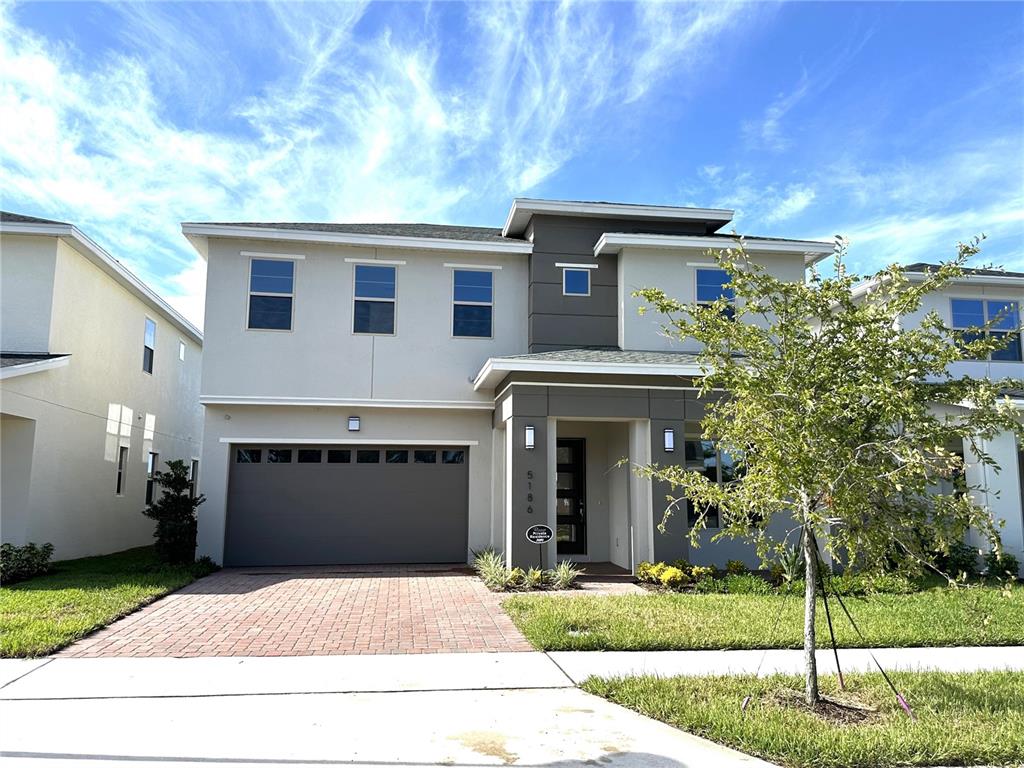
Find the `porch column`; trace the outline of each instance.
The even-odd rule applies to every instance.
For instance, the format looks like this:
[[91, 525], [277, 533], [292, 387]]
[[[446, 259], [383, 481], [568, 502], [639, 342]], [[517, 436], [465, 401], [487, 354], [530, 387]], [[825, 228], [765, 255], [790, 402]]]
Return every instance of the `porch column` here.
[[[554, 511], [549, 502], [549, 486], [554, 480], [550, 467], [555, 455], [549, 452], [554, 444], [554, 429], [546, 416], [515, 415], [505, 422], [510, 433], [506, 443], [510, 450], [509, 475], [507, 479], [509, 524], [507, 537], [506, 558], [509, 567], [549, 567], [554, 561], [556, 549], [555, 539], [544, 545], [532, 544], [526, 540], [526, 529], [539, 524], [550, 525]], [[533, 449], [526, 447], [527, 427], [533, 427]]]

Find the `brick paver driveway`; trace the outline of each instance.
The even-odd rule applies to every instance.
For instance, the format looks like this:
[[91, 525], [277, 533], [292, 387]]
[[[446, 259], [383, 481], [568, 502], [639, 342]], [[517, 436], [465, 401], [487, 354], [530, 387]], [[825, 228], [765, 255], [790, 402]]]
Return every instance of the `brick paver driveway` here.
[[93, 657], [100, 656], [269, 656], [500, 651], [524, 651], [532, 649], [499, 606], [500, 596], [491, 593], [463, 566], [340, 566], [311, 568], [256, 568], [226, 569], [198, 581], [80, 641], [59, 653], [63, 656]]

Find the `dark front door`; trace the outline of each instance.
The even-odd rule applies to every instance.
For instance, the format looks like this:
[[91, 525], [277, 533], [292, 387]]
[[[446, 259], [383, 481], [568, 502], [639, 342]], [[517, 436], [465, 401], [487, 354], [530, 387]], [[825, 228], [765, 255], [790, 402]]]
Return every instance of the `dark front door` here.
[[557, 554], [586, 554], [585, 440], [578, 438], [557, 439], [556, 511], [557, 517]]

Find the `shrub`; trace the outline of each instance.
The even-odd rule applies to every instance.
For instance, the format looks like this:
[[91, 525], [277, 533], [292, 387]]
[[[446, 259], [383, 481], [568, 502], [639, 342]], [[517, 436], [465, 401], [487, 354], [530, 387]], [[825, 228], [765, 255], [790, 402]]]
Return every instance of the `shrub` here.
[[510, 571], [505, 565], [503, 557], [492, 549], [487, 549], [477, 554], [474, 560], [474, 568], [486, 587], [493, 591], [503, 591], [508, 588]]
[[660, 583], [667, 588], [677, 590], [689, 582], [689, 577], [679, 568], [672, 566], [668, 566], [661, 571], [659, 578]]
[[1014, 556], [1005, 552], [997, 553], [994, 549], [985, 553], [984, 558], [986, 570], [986, 575], [991, 578], [1005, 579], [1004, 578], [1016, 579], [1018, 575], [1020, 566], [1018, 559]]
[[158, 559], [170, 564], [192, 564], [195, 559], [197, 525], [196, 508], [206, 500], [202, 495], [191, 497], [192, 484], [185, 463], [180, 460], [166, 462], [168, 472], [155, 472], [154, 481], [163, 488], [161, 499], [151, 503], [142, 513], [157, 522], [154, 536], [156, 540], [155, 548]]
[[963, 542], [957, 542], [949, 546], [948, 552], [938, 552], [935, 559], [937, 567], [950, 577], [957, 578], [963, 577], [970, 578], [978, 576], [978, 551]]
[[216, 563], [208, 556], [204, 555], [196, 560], [191, 571], [199, 578], [220, 570], [220, 566]]
[[693, 566], [690, 572], [691, 579], [695, 582], [699, 582], [704, 580], [713, 579], [716, 572], [715, 568], [710, 566]]
[[676, 568], [680, 570], [689, 577], [692, 572], [693, 567], [686, 559], [680, 558], [673, 561], [671, 565]]
[[525, 584], [526, 588], [532, 590], [542, 589], [548, 586], [551, 580], [552, 571], [547, 571], [535, 567], [531, 567], [526, 571]]
[[521, 567], [515, 567], [507, 572], [506, 589], [520, 589], [526, 587], [527, 581], [526, 573]]
[[637, 565], [636, 572], [636, 577], [640, 582], [649, 583], [657, 583], [658, 579], [654, 576], [653, 571], [654, 565], [648, 561], [643, 561]]
[[712, 594], [723, 593], [727, 591], [724, 579], [715, 578], [712, 576], [707, 576], [694, 583], [694, 592], [702, 594]]
[[745, 574], [749, 571], [744, 561], [733, 559], [729, 559], [726, 564], [726, 573], [733, 575], [738, 575]]
[[774, 593], [774, 588], [766, 581], [762, 578], [756, 575], [747, 573], [741, 574], [729, 573], [722, 579], [725, 592], [732, 594], [743, 594], [766, 595]]
[[54, 549], [52, 543], [44, 543], [41, 547], [32, 542], [19, 547], [9, 543], [0, 544], [0, 583], [5, 584], [27, 579], [47, 572]]
[[778, 570], [781, 581], [788, 583], [803, 579], [805, 571], [805, 560], [801, 549], [796, 546], [785, 548], [781, 554], [777, 562], [772, 568], [773, 575]]
[[574, 587], [577, 580], [585, 571], [569, 561], [561, 561], [557, 565], [550, 573], [551, 582], [555, 589], [569, 589]]

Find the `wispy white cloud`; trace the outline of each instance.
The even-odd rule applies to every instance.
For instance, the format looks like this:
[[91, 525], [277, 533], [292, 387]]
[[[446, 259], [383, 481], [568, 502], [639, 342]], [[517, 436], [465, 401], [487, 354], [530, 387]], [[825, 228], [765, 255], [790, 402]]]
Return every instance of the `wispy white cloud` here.
[[[758, 11], [740, 4], [629, 6], [614, 20], [597, 4], [562, 2], [555, 5], [514, 3], [468, 7], [468, 32], [455, 49], [430, 20], [450, 8], [392, 6], [387, 20], [366, 31], [365, 5], [292, 3], [231, 6], [231, 25], [218, 28], [200, 16], [209, 8], [184, 4], [132, 4], [107, 7], [121, 45], [88, 55], [69, 44], [58, 44], [19, 24], [16, 6], [0, 5], [0, 113], [0, 158], [6, 207], [13, 201], [37, 213], [75, 220], [200, 324], [203, 267], [181, 238], [177, 222], [200, 219], [271, 220], [449, 220], [470, 196], [509, 197], [542, 184], [586, 146], [589, 132], [600, 130], [609, 112], [643, 98], [661, 79], [699, 72], [720, 37]], [[255, 80], [229, 54], [232, 44], [250, 45], [268, 65]], [[450, 52], [461, 60], [456, 69], [444, 57]]]
[[789, 219], [801, 213], [810, 206], [817, 194], [814, 189], [805, 185], [792, 185], [786, 189], [785, 196], [780, 199], [763, 215], [762, 220], [768, 224]]

